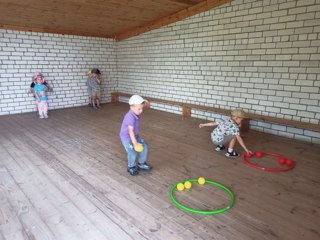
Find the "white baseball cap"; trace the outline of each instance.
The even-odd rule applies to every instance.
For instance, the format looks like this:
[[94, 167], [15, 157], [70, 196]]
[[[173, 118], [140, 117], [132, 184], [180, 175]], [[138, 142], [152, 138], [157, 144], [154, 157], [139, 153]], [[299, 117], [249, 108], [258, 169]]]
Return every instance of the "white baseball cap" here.
[[144, 99], [140, 96], [138, 95], [134, 95], [130, 97], [129, 101], [129, 105], [141, 104], [145, 102], [146, 102], [148, 101]]

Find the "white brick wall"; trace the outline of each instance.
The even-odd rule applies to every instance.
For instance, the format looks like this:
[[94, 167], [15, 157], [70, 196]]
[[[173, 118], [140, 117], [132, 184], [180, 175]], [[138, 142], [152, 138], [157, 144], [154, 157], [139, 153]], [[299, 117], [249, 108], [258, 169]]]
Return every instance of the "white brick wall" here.
[[113, 91], [116, 85], [116, 61], [115, 42], [111, 39], [95, 38], [63, 35], [55, 34], [39, 33], [4, 30], [0, 30], [0, 115], [10, 114], [35, 111], [35, 104], [32, 95], [27, 93], [31, 82], [32, 73], [36, 71], [42, 72], [49, 83], [54, 88], [54, 92], [48, 93], [49, 110], [59, 108], [79, 106], [87, 104], [86, 73], [90, 68], [96, 67], [100, 69], [103, 73], [102, 77], [103, 81], [102, 88], [102, 101], [106, 102], [110, 101], [110, 92]]
[[[320, 124], [319, 116], [320, 100], [320, 70], [319, 66], [320, 52], [320, 1], [292, 0], [236, 0], [231, 3], [159, 29], [117, 43], [118, 85], [117, 90], [173, 100], [228, 109], [237, 107], [242, 108], [247, 112], [311, 123]], [[320, 138], [318, 132], [313, 135], [305, 131], [300, 134], [290, 132], [285, 126], [261, 125], [252, 123], [252, 128], [258, 130], [280, 135], [320, 143]], [[205, 116], [193, 114], [198, 117]]]

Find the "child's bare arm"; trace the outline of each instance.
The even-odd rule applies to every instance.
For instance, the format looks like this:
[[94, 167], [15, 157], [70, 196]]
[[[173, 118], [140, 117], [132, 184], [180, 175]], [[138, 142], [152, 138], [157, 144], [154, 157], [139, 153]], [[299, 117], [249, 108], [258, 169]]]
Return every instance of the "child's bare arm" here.
[[247, 148], [241, 136], [239, 135], [236, 136], [239, 143], [243, 148], [245, 151], [251, 153], [249, 154], [253, 154], [253, 152], [247, 149]]
[[206, 126], [210, 126], [214, 127], [218, 125], [216, 122], [208, 122], [210, 123], [199, 124], [199, 128], [206, 127]]
[[129, 131], [129, 135], [131, 140], [133, 144], [135, 149], [136, 149], [137, 145], [138, 147], [138, 143], [137, 141], [134, 133], [134, 129], [132, 125], [131, 127], [130, 124], [128, 127]]

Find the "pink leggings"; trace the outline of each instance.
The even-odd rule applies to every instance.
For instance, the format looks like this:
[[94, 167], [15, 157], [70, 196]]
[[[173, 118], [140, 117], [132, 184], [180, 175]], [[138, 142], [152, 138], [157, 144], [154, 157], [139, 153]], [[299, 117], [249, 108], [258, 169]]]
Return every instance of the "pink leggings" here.
[[43, 114], [47, 115], [48, 110], [48, 106], [47, 101], [39, 101], [41, 102], [37, 102], [37, 106], [39, 114], [39, 115], [43, 115]]

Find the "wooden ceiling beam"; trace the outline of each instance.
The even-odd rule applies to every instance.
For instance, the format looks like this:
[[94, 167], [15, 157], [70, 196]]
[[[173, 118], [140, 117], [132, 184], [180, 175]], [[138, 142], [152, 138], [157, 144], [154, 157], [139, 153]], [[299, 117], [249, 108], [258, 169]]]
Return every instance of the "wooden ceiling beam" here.
[[4, 29], [8, 29], [22, 31], [38, 32], [47, 33], [59, 34], [68, 35], [84, 36], [91, 37], [107, 38], [111, 38], [113, 39], [116, 37], [114, 36], [113, 36], [97, 32], [84, 32], [71, 30], [47, 28], [41, 28], [24, 26], [12, 25], [8, 25], [2, 24], [1, 23], [0, 28]]
[[194, 15], [211, 9], [219, 6], [234, 1], [232, 0], [207, 0], [190, 7], [182, 10], [171, 15], [165, 17], [161, 19], [148, 23], [144, 25], [121, 33], [115, 36], [115, 40], [119, 41], [150, 31], [161, 27], [181, 20]]

